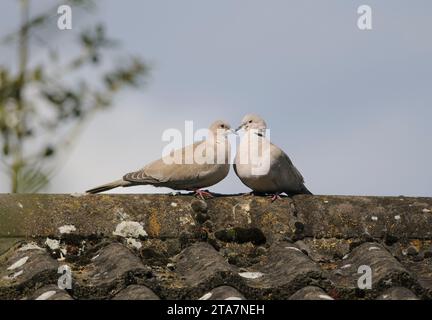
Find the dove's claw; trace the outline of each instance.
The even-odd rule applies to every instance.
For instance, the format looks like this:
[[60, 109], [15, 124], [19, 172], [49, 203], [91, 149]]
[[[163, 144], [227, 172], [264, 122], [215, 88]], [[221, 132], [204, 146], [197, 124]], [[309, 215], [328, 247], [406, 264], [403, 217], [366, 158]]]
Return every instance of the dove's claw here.
[[278, 199], [281, 199], [281, 197], [279, 193], [276, 193], [270, 196], [271, 198], [271, 202], [273, 202]]
[[208, 198], [212, 198], [214, 197], [210, 192], [198, 189], [193, 191], [195, 192], [195, 196], [203, 200], [205, 200], [206, 196]]

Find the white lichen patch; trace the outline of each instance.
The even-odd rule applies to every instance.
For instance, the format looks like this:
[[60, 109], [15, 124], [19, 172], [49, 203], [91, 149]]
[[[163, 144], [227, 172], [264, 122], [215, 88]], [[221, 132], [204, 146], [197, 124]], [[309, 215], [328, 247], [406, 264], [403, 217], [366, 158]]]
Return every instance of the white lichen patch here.
[[186, 225], [190, 225], [194, 226], [195, 225], [195, 221], [194, 220], [190, 214], [183, 216], [181, 216], [179, 217], [179, 221], [182, 226]]
[[250, 204], [248, 203], [244, 203], [240, 204], [241, 209], [246, 212], [249, 212], [250, 210]]
[[212, 297], [212, 293], [210, 292], [207, 293], [203, 295], [203, 296], [198, 299], [199, 300], [207, 300], [211, 298]]
[[45, 242], [45, 245], [49, 248], [54, 251], [54, 250], [58, 250], [60, 247], [60, 242], [59, 240], [47, 238]]
[[30, 243], [28, 243], [19, 248], [18, 251], [22, 251], [37, 250], [43, 250], [43, 248], [39, 247], [36, 243], [32, 242]]
[[234, 205], [232, 209], [232, 211], [233, 219], [236, 220], [237, 210], [237, 208], [241, 208], [239, 209], [245, 214], [247, 221], [248, 224], [251, 224], [252, 222], [250, 214], [250, 203], [239, 203], [235, 205]]
[[21, 267], [28, 261], [29, 257], [27, 256], [26, 256], [22, 258], [17, 261], [7, 268], [7, 270], [14, 270]]
[[298, 248], [292, 246], [288, 246], [286, 247], [285, 248], [285, 249], [292, 250], [299, 252], [300, 252], [302, 251]]
[[425, 208], [421, 211], [424, 213], [429, 213], [432, 211], [430, 210], [426, 208]]
[[22, 204], [23, 203], [18, 202], [18, 204], [17, 204], [20, 209], [23, 209], [24, 208]]
[[96, 260], [100, 255], [101, 254], [98, 254], [90, 259], [93, 261]]
[[247, 211], [246, 212], [247, 223], [250, 224], [252, 223], [252, 219], [251, 218], [250, 213], [251, 212]]
[[126, 238], [132, 238], [147, 237], [147, 233], [139, 222], [131, 221], [123, 221], [117, 225], [116, 228], [117, 229], [113, 232], [113, 236], [114, 235]]
[[242, 272], [238, 274], [240, 275], [240, 276], [244, 278], [251, 279], [257, 279], [263, 276], [264, 274], [260, 272]]
[[72, 193], [69, 195], [76, 198], [81, 197], [87, 195], [86, 193], [79, 193], [75, 192], [77, 193]]
[[52, 290], [50, 291], [48, 291], [42, 294], [35, 299], [36, 300], [47, 300], [56, 294], [56, 291]]
[[224, 299], [225, 300], [244, 300], [240, 297], [231, 296]]
[[348, 264], [341, 266], [340, 269], [346, 269], [351, 267], [351, 264]]
[[399, 215], [395, 215], [394, 218], [396, 220], [400, 220], [401, 218], [401, 216]]
[[380, 248], [373, 246], [371, 247], [369, 247], [368, 250], [371, 251], [376, 250], [380, 250]]
[[241, 209], [245, 212], [247, 220], [248, 225], [249, 224], [253, 223], [252, 222], [250, 214], [250, 204], [248, 203], [244, 203], [246, 204], [241, 204]]
[[62, 234], [69, 234], [76, 231], [76, 227], [73, 225], [62, 225], [64, 226], [60, 226], [58, 229], [61, 235]]
[[330, 202], [328, 200], [324, 200], [324, 203], [327, 204]]
[[127, 245], [138, 250], [142, 247], [142, 243], [139, 241], [133, 238], [127, 238]]
[[173, 202], [172, 201], [170, 205], [172, 206], [170, 207], [176, 207], [179, 205], [177, 203]]
[[343, 260], [344, 260], [348, 259], [349, 255], [347, 254], [343, 256], [342, 259]]
[[320, 297], [318, 298], [325, 300], [334, 300], [333, 298], [327, 295], [321, 294], [317, 296]]
[[373, 221], [378, 221], [378, 217], [376, 216], [372, 216], [371, 219]]

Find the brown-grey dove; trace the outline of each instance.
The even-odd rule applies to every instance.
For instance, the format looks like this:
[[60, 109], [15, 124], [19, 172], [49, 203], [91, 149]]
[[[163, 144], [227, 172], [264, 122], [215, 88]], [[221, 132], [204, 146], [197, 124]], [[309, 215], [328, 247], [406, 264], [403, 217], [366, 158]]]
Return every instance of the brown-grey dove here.
[[176, 190], [180, 190], [195, 191], [201, 198], [205, 195], [210, 196], [212, 195], [199, 189], [215, 185], [226, 177], [229, 171], [230, 167], [229, 161], [230, 157], [230, 144], [227, 137], [233, 131], [228, 123], [219, 119], [210, 126], [208, 137], [204, 140], [173, 151], [170, 154], [150, 163], [138, 171], [127, 173], [122, 179], [85, 191], [88, 193], [97, 193], [120, 187], [127, 187], [139, 185], [152, 185], [158, 187], [167, 187]]
[[300, 194], [313, 194], [304, 186], [304, 179], [285, 152], [268, 140], [265, 135], [267, 127], [266, 122], [259, 116], [252, 114], [248, 114], [243, 119], [241, 124], [237, 130], [244, 129], [245, 133], [240, 142], [234, 162], [234, 168], [235, 172], [242, 182], [255, 192], [260, 193], [273, 194], [273, 200], [278, 198], [280, 193], [284, 192], [289, 195]]

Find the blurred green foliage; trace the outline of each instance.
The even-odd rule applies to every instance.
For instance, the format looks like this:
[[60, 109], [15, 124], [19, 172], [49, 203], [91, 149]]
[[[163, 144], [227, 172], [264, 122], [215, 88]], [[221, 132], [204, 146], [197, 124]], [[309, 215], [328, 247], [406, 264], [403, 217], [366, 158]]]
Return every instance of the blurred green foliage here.
[[[88, 28], [82, 32], [76, 41], [78, 55], [70, 58], [65, 62], [60, 62], [61, 53], [48, 46], [44, 49], [49, 64], [31, 64], [30, 46], [32, 36], [40, 32], [43, 25], [51, 23], [53, 28], [57, 28], [56, 21], [53, 17], [57, 6], [35, 17], [30, 18], [29, 7], [29, 0], [20, 0], [21, 24], [19, 30], [7, 36], [2, 45], [16, 46], [18, 51], [17, 60], [9, 65], [0, 65], [0, 122], [1, 168], [8, 175], [11, 193], [29, 193], [39, 191], [46, 187], [59, 165], [63, 164], [66, 151], [76, 139], [86, 120], [96, 113], [110, 106], [115, 95], [124, 88], [141, 86], [150, 69], [140, 58], [130, 57], [123, 59], [120, 66], [111, 67], [107, 70], [100, 67], [108, 51], [118, 46], [117, 42], [109, 38], [103, 25], [99, 24]], [[99, 79], [97, 85], [82, 75], [82, 70], [90, 71]], [[86, 0], [66, 1], [73, 7], [89, 5], [93, 2]], [[17, 64], [16, 70], [12, 67], [13, 63]]]

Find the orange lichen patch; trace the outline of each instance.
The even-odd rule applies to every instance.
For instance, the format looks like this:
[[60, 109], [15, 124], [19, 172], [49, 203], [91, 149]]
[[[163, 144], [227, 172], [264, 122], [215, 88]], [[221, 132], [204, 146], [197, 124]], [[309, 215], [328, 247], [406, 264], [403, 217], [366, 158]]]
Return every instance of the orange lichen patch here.
[[422, 242], [420, 240], [416, 239], [413, 240], [412, 241], [411, 239], [410, 244], [413, 246], [418, 250], [416, 251], [420, 251], [422, 248]]
[[346, 239], [348, 240], [341, 239], [332, 238], [328, 239], [313, 239], [312, 244], [314, 246], [318, 249], [326, 251], [331, 251], [331, 252], [336, 248], [340, 247], [341, 245], [345, 244], [349, 246], [352, 242], [352, 239]]
[[152, 237], [157, 237], [159, 236], [161, 227], [156, 214], [153, 211], [150, 215], [148, 225], [148, 234]]

